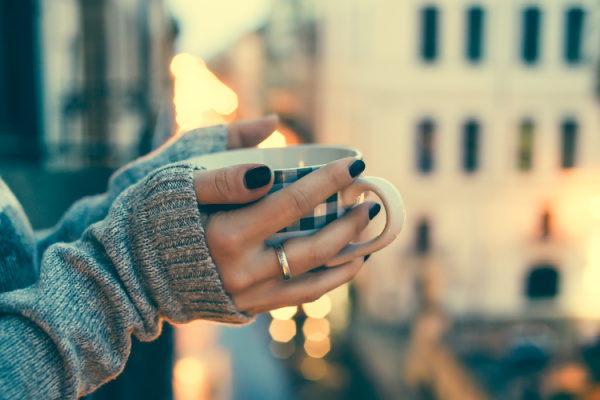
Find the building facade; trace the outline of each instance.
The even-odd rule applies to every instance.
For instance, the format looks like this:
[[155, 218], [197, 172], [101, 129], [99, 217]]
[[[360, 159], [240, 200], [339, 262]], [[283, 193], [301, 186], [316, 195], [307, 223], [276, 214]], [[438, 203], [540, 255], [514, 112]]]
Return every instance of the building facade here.
[[172, 92], [169, 65], [174, 54], [173, 45], [176, 33], [175, 26], [161, 0], [131, 0], [123, 1], [101, 0], [40, 0], [38, 5], [41, 48], [41, 68], [43, 124], [41, 140], [45, 167], [55, 170], [74, 170], [89, 167], [117, 167], [149, 150], [158, 111], [172, 101]]
[[331, 0], [323, 3], [319, 102], [316, 135], [318, 142], [348, 144], [363, 150], [368, 174], [384, 177], [397, 185], [407, 205], [407, 225], [397, 241], [374, 256], [358, 277], [362, 308], [371, 316], [393, 322], [403, 321], [414, 313], [424, 294], [456, 317], [600, 317], [599, 300], [593, 283], [599, 269], [600, 225], [596, 208], [600, 193], [600, 120], [595, 78], [599, 34], [596, 27], [598, 2], [590, 0], [504, 1], [442, 1]]

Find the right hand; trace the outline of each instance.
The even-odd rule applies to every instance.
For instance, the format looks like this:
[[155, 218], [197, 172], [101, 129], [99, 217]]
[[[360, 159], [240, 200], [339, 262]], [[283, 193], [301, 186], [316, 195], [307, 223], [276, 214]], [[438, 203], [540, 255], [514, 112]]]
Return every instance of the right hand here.
[[[272, 172], [259, 164], [238, 165], [221, 169], [197, 172], [194, 183], [199, 205], [238, 204], [246, 206], [210, 214], [205, 227], [206, 242], [225, 288], [239, 311], [252, 315], [286, 306], [297, 305], [316, 300], [329, 291], [352, 279], [364, 262], [363, 256], [338, 267], [314, 269], [325, 264], [351, 241], [355, 240], [366, 227], [369, 221], [369, 210], [375, 203], [365, 202], [356, 206], [345, 215], [310, 236], [292, 238], [284, 242], [284, 247], [291, 270], [292, 279], [285, 281], [274, 249], [264, 244], [265, 239], [309, 213], [318, 204], [337, 192], [352, 184], [358, 178], [350, 175], [349, 168], [354, 162], [363, 163], [353, 158], [346, 158], [329, 164], [313, 172], [289, 186], [265, 197], [272, 185]], [[243, 184], [254, 168], [261, 167], [263, 186], [250, 190]]]

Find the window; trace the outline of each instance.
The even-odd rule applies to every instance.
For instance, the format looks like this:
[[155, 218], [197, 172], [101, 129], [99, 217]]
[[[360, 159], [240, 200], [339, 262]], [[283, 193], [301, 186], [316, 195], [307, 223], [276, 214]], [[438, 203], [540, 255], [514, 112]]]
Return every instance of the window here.
[[528, 120], [523, 121], [520, 127], [518, 149], [518, 166], [521, 171], [527, 171], [531, 170], [532, 166], [533, 140], [534, 142], [534, 125], [532, 121]]
[[435, 130], [435, 126], [432, 120], [428, 119], [423, 121], [418, 125], [417, 140], [417, 169], [421, 172], [425, 174], [432, 172], [434, 165], [434, 156], [433, 151]]
[[480, 7], [472, 7], [467, 10], [466, 41], [466, 48], [465, 46], [467, 60], [473, 63], [479, 62], [483, 57], [483, 46], [484, 24], [484, 10]]
[[438, 15], [439, 13], [436, 7], [430, 6], [423, 9], [421, 13], [421, 56], [424, 61], [428, 63], [434, 62], [438, 56]]
[[547, 240], [551, 237], [552, 233], [552, 216], [549, 210], [546, 210], [542, 215], [540, 227], [540, 238], [543, 242]]
[[555, 267], [551, 265], [542, 264], [534, 267], [529, 274], [526, 287], [526, 294], [529, 299], [549, 299], [557, 296], [559, 289], [559, 275]]
[[480, 125], [476, 121], [470, 120], [464, 125], [463, 132], [463, 167], [466, 172], [469, 173], [475, 172], [478, 168], [479, 164], [478, 154]]
[[562, 147], [561, 166], [566, 169], [571, 168], [575, 166], [576, 145], [578, 127], [576, 121], [569, 119], [564, 121], [562, 125]]
[[580, 8], [572, 8], [567, 11], [565, 18], [564, 59], [569, 64], [575, 64], [580, 62], [582, 57], [582, 36], [584, 20], [584, 11]]
[[417, 227], [415, 249], [418, 254], [425, 254], [429, 252], [430, 246], [430, 231], [428, 222], [423, 219]]
[[539, 9], [535, 7], [525, 8], [523, 15], [523, 32], [522, 55], [523, 61], [527, 64], [536, 64], [539, 58], [541, 18], [541, 13]]

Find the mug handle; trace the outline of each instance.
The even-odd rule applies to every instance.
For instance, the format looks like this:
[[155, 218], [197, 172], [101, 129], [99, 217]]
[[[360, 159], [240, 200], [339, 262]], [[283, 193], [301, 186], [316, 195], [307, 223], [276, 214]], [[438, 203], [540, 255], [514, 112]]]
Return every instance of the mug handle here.
[[399, 235], [405, 220], [405, 211], [404, 202], [400, 194], [394, 185], [387, 180], [377, 177], [360, 177], [350, 186], [342, 190], [339, 194], [339, 200], [342, 206], [349, 208], [357, 204], [357, 199], [365, 192], [370, 191], [376, 194], [382, 202], [386, 215], [386, 223], [381, 233], [373, 239], [367, 241], [356, 243], [350, 243], [328, 262], [325, 266], [336, 266], [350, 261], [356, 258], [370, 254], [387, 246]]

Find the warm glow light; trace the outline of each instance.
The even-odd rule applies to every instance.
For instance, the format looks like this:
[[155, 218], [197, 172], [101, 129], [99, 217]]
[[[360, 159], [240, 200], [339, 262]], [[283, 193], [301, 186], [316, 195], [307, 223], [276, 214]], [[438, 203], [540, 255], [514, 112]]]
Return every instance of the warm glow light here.
[[173, 385], [176, 396], [179, 399], [200, 399], [205, 398], [206, 386], [206, 372], [204, 364], [196, 358], [188, 357], [177, 361], [173, 370]]
[[269, 332], [273, 340], [280, 342], [287, 342], [291, 340], [295, 336], [296, 332], [296, 325], [294, 320], [283, 320], [273, 319], [269, 327]]
[[323, 295], [322, 297], [315, 301], [311, 303], [307, 303], [302, 305], [304, 311], [308, 317], [317, 318], [324, 318], [331, 310], [331, 298], [327, 295]]
[[291, 306], [289, 307], [285, 307], [278, 309], [270, 311], [271, 316], [275, 319], [281, 320], [285, 320], [290, 319], [295, 315], [299, 307], [295, 306]]
[[598, 196], [593, 197], [590, 202], [589, 205], [589, 211], [591, 216], [596, 219], [600, 220], [600, 195], [596, 195]]
[[225, 122], [227, 117], [236, 111], [238, 107], [238, 98], [235, 92], [222, 82], [210, 71], [202, 60], [190, 54], [183, 53], [175, 56], [172, 61], [170, 68], [174, 78], [174, 102], [176, 114], [176, 121], [181, 132], [208, 125]]
[[197, 359], [192, 357], [188, 357], [177, 361], [174, 368], [174, 376], [177, 381], [187, 384], [193, 384], [197, 385], [203, 382], [205, 374], [204, 366], [201, 361]]
[[321, 358], [325, 356], [329, 352], [331, 348], [330, 341], [329, 337], [326, 336], [321, 333], [314, 333], [307, 337], [304, 346], [305, 351], [310, 357], [317, 358]]
[[327, 319], [319, 318], [307, 318], [303, 325], [303, 332], [306, 337], [310, 337], [312, 335], [317, 334], [321, 334], [327, 336], [330, 334], [330, 324]]
[[259, 148], [264, 148], [285, 147], [286, 145], [286, 139], [284, 135], [278, 131], [274, 131], [270, 136], [258, 145]]
[[327, 362], [321, 359], [309, 358], [305, 358], [302, 362], [300, 368], [301, 372], [307, 380], [318, 380], [323, 378], [327, 375], [328, 369]]

